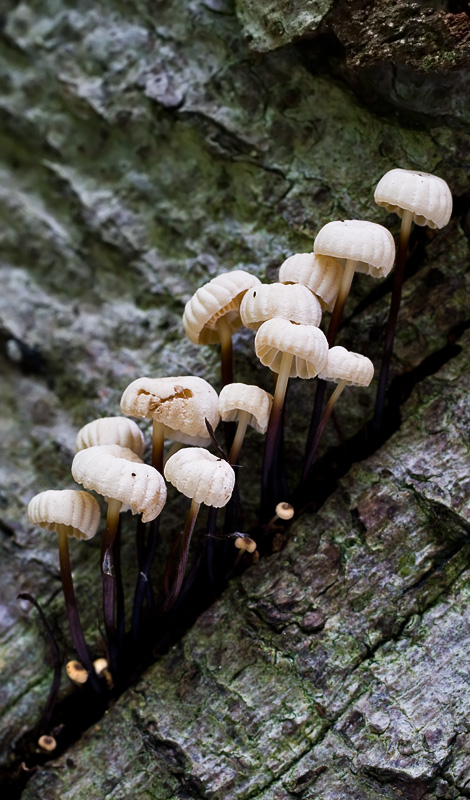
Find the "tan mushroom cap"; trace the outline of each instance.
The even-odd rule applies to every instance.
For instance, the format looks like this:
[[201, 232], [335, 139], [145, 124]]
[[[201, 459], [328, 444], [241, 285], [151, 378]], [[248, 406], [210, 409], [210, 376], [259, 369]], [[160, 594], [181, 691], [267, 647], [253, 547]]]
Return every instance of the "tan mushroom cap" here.
[[273, 284], [263, 284], [247, 291], [244, 296], [240, 306], [240, 315], [244, 326], [257, 331], [262, 323], [270, 319], [279, 317], [298, 323], [318, 326], [321, 321], [322, 312], [320, 302], [308, 288], [299, 284], [271, 283]]
[[132, 450], [114, 445], [90, 447], [76, 454], [72, 463], [72, 474], [75, 480], [87, 488], [95, 491], [107, 498], [118, 500], [134, 514], [141, 513], [143, 522], [147, 522], [156, 518], [161, 512], [166, 501], [166, 488], [163, 478], [157, 470], [143, 463]]
[[58, 532], [58, 528], [66, 528], [68, 536], [80, 539], [90, 539], [96, 534], [100, 521], [101, 514], [99, 505], [96, 499], [87, 492], [79, 490], [48, 490], [38, 494], [31, 499], [28, 506], [28, 516], [31, 522], [51, 531]]
[[373, 378], [374, 372], [374, 367], [370, 359], [362, 355], [349, 351], [345, 348], [340, 346], [334, 346], [329, 350], [326, 364], [319, 375], [321, 379], [334, 382], [345, 381], [347, 385], [362, 386], [368, 386]]
[[221, 391], [219, 398], [219, 408], [222, 420], [226, 422], [238, 421], [240, 411], [244, 411], [250, 415], [248, 422], [249, 425], [262, 434], [266, 433], [269, 421], [273, 399], [272, 395], [255, 385], [249, 385], [241, 383], [233, 383], [225, 386]]
[[386, 173], [380, 180], [375, 190], [374, 199], [377, 204], [402, 217], [404, 210], [411, 211], [413, 215], [413, 220], [417, 225], [430, 227], [434, 229], [444, 227], [449, 221], [452, 211], [452, 195], [446, 182], [440, 177], [427, 173], [396, 168]]
[[343, 272], [342, 265], [334, 258], [324, 256], [319, 258], [313, 253], [299, 253], [291, 256], [284, 261], [280, 268], [279, 275], [279, 280], [284, 283], [297, 283], [305, 286], [317, 296], [324, 310], [332, 311], [338, 292]]
[[136, 380], [127, 387], [121, 398], [121, 409], [124, 414], [144, 418], [151, 418], [163, 425], [165, 438], [185, 444], [200, 446], [208, 446], [211, 441], [207, 431], [205, 420], [215, 429], [219, 422], [218, 395], [211, 385], [203, 379], [195, 376], [180, 376], [176, 377], [154, 378], [143, 377]]
[[255, 338], [255, 348], [256, 354], [263, 364], [275, 372], [279, 373], [283, 352], [289, 353], [294, 356], [289, 373], [289, 377], [311, 378], [316, 376], [325, 365], [328, 353], [328, 345], [326, 337], [319, 328], [308, 325], [298, 325], [283, 319], [273, 319], [265, 322], [259, 329]]
[[55, 738], [49, 735], [41, 735], [38, 740], [38, 746], [46, 752], [51, 752], [56, 749], [57, 745]]
[[234, 544], [236, 548], [243, 551], [246, 551], [251, 554], [255, 552], [257, 545], [255, 541], [247, 536], [242, 537], [236, 537]]
[[117, 444], [122, 447], [126, 447], [135, 452], [138, 456], [142, 457], [144, 450], [144, 438], [140, 429], [136, 423], [125, 417], [107, 417], [98, 419], [92, 421], [81, 428], [77, 435], [76, 442], [76, 452], [92, 446]]
[[395, 245], [391, 233], [381, 225], [363, 220], [346, 220], [327, 223], [319, 232], [314, 243], [314, 253], [320, 257], [328, 256], [338, 258], [343, 265], [348, 259], [356, 262], [355, 270], [377, 278], [386, 277], [393, 267], [395, 256]]
[[83, 665], [79, 662], [75, 660], [72, 660], [66, 663], [66, 671], [69, 678], [74, 682], [78, 684], [82, 684], [87, 682], [89, 676], [88, 672]]
[[183, 494], [196, 502], [219, 508], [227, 504], [232, 494], [235, 482], [235, 474], [233, 469], [226, 461], [221, 459], [201, 448], [189, 448], [181, 450], [169, 458], [164, 469], [165, 478]]
[[242, 270], [236, 270], [217, 276], [198, 290], [186, 304], [183, 316], [183, 326], [188, 337], [194, 344], [214, 344], [221, 341], [216, 327], [217, 320], [224, 316], [233, 331], [242, 326], [239, 309], [244, 293], [250, 288], [261, 284], [258, 278]]

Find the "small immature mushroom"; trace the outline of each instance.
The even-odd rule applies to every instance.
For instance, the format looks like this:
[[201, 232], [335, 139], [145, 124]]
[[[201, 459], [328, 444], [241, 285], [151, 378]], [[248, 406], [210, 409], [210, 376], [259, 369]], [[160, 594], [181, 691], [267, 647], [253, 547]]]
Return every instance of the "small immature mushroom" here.
[[103, 658], [97, 658], [93, 663], [94, 670], [98, 677], [104, 678], [106, 682], [108, 689], [112, 689], [114, 685], [112, 675], [109, 669], [109, 664], [107, 659]]
[[352, 352], [341, 346], [334, 346], [329, 350], [326, 364], [318, 375], [321, 380], [334, 382], [338, 384], [326, 406], [315, 433], [312, 445], [306, 459], [303, 475], [306, 477], [312, 463], [324, 429], [336, 403], [346, 386], [369, 386], [374, 374], [374, 368], [370, 359], [360, 354]]
[[322, 314], [320, 302], [317, 298], [307, 287], [297, 284], [271, 283], [273, 284], [263, 284], [247, 291], [244, 296], [240, 306], [240, 315], [244, 326], [257, 331], [263, 322], [276, 317], [280, 317], [299, 324], [319, 326]]
[[256, 385], [249, 385], [241, 383], [232, 383], [223, 387], [219, 396], [219, 408], [221, 417], [224, 422], [238, 422], [237, 429], [229, 455], [229, 463], [234, 464], [238, 459], [248, 425], [252, 426], [255, 430], [262, 434], [266, 433], [272, 406], [273, 396]]
[[168, 586], [173, 568], [174, 561], [177, 560], [176, 575], [168, 589], [165, 605], [166, 611], [172, 606], [178, 597], [184, 577], [191, 539], [201, 503], [219, 509], [227, 504], [232, 494], [235, 483], [235, 472], [228, 463], [201, 448], [185, 448], [169, 458], [164, 469], [165, 478], [180, 492], [191, 499], [191, 505], [181, 538], [177, 544], [176, 551], [171, 554], [165, 572], [165, 579]]
[[[96, 534], [100, 520], [100, 509], [96, 499], [86, 492], [71, 490], [48, 490], [33, 497], [28, 506], [28, 516], [31, 522], [58, 534], [60, 570], [66, 608], [72, 636], [77, 653], [87, 672], [92, 672], [92, 663], [85, 640], [79, 616], [72, 579], [68, 541], [71, 536], [81, 539], [90, 539]], [[95, 678], [90, 681], [97, 692], [101, 690]]]
[[141, 513], [143, 523], [155, 519], [161, 512], [166, 501], [166, 486], [160, 473], [152, 467], [147, 465], [130, 449], [112, 445], [90, 447], [76, 454], [72, 464], [72, 475], [76, 481], [104, 496], [108, 502], [106, 528], [101, 550], [101, 567], [103, 590], [103, 606], [105, 626], [109, 642], [113, 642], [115, 634], [115, 590], [114, 543], [117, 531], [120, 511], [129, 507], [133, 514]]
[[42, 735], [38, 741], [38, 747], [45, 752], [52, 752], [56, 749], [57, 745], [55, 738], [49, 735]]
[[71, 681], [79, 685], [81, 685], [87, 682], [89, 675], [88, 671], [85, 668], [81, 663], [75, 660], [72, 660], [66, 663], [66, 672]]
[[287, 521], [293, 518], [295, 512], [293, 507], [290, 503], [286, 502], [281, 502], [276, 505], [275, 511], [276, 517], [284, 521]]
[[242, 551], [246, 551], [251, 554], [255, 552], [257, 545], [255, 541], [247, 536], [242, 537], [236, 537], [234, 544], [236, 548]]
[[215, 431], [219, 421], [218, 395], [209, 383], [201, 378], [193, 376], [179, 376], [175, 377], [153, 378], [142, 377], [132, 382], [125, 390], [121, 399], [121, 410], [126, 415], [143, 418], [151, 418], [153, 422], [153, 445], [152, 464], [161, 474], [163, 471], [163, 447], [165, 439], [197, 446], [209, 446], [211, 442], [206, 425], [206, 418]]
[[194, 344], [221, 344], [222, 370], [222, 386], [232, 382], [232, 333], [242, 325], [239, 310], [241, 301], [245, 292], [252, 287], [262, 285], [258, 278], [242, 270], [235, 270], [217, 276], [207, 284], [197, 290], [193, 296], [186, 304], [183, 316], [183, 326], [188, 337]]
[[94, 420], [87, 424], [78, 432], [76, 440], [76, 452], [93, 446], [104, 445], [118, 445], [122, 447], [126, 447], [130, 449], [142, 458], [144, 451], [144, 438], [140, 429], [136, 423], [126, 417], [106, 417]]
[[448, 223], [452, 212], [452, 195], [446, 182], [437, 176], [426, 173], [401, 169], [393, 169], [385, 174], [378, 183], [374, 196], [375, 202], [389, 211], [397, 213], [402, 219], [391, 303], [385, 337], [385, 344], [377, 393], [374, 420], [375, 433], [379, 433], [382, 427], [386, 392], [393, 348], [396, 325], [399, 311], [405, 266], [412, 223], [433, 228], [442, 228]]
[[287, 386], [289, 377], [299, 377], [305, 379], [315, 377], [325, 365], [328, 354], [328, 345], [326, 337], [318, 327], [307, 325], [297, 325], [283, 319], [273, 319], [263, 323], [256, 334], [255, 343], [256, 354], [263, 364], [278, 373], [272, 409], [267, 434], [263, 466], [263, 491], [267, 488], [269, 474], [271, 469]]
[[327, 257], [318, 258], [314, 253], [299, 253], [291, 256], [284, 261], [279, 270], [279, 280], [284, 284], [293, 283], [304, 285], [317, 296], [323, 309], [332, 312], [339, 289], [343, 274], [343, 267], [335, 258]]

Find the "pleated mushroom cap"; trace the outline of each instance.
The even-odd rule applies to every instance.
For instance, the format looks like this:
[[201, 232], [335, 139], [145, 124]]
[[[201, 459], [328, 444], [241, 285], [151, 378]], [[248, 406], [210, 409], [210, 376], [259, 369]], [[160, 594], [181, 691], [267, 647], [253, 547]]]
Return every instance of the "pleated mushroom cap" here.
[[377, 278], [386, 277], [392, 268], [395, 257], [395, 245], [391, 233], [384, 227], [375, 223], [361, 220], [346, 220], [327, 223], [319, 232], [314, 243], [314, 253], [320, 257], [328, 256], [338, 258], [343, 265], [348, 259], [356, 262], [355, 270]]
[[227, 504], [232, 494], [235, 482], [235, 474], [233, 469], [225, 460], [221, 459], [201, 448], [189, 448], [181, 450], [169, 458], [164, 468], [165, 478], [183, 494], [196, 502], [219, 508]]
[[452, 195], [446, 182], [439, 177], [432, 174], [396, 168], [386, 173], [379, 182], [375, 190], [374, 199], [377, 204], [402, 217], [404, 210], [412, 211], [413, 215], [413, 220], [417, 225], [430, 227], [434, 229], [444, 227], [449, 221], [452, 211]]
[[66, 527], [68, 536], [80, 539], [91, 539], [96, 533], [99, 525], [101, 513], [99, 505], [95, 498], [87, 492], [79, 490], [48, 490], [38, 494], [32, 498], [28, 506], [28, 517], [32, 523], [51, 531], [57, 532], [59, 527]]
[[144, 438], [142, 433], [136, 423], [125, 417], [107, 417], [94, 420], [87, 424], [78, 432], [76, 440], [76, 450], [78, 451], [93, 446], [114, 444], [131, 449], [138, 455], [142, 457], [144, 450]]
[[301, 324], [318, 326], [321, 321], [322, 312], [320, 302], [308, 288], [299, 284], [288, 285], [282, 283], [262, 284], [246, 292], [240, 305], [240, 315], [244, 326], [257, 331], [263, 322], [273, 318], [283, 318]]
[[244, 411], [250, 415], [248, 424], [262, 434], [266, 433], [270, 416], [273, 399], [272, 395], [255, 385], [248, 385], [241, 383], [233, 383], [225, 386], [221, 391], [219, 398], [219, 408], [222, 420], [226, 422], [233, 422], [239, 419], [240, 411]]
[[316, 376], [325, 365], [328, 354], [328, 345], [326, 337], [319, 328], [308, 325], [298, 325], [282, 319], [273, 319], [265, 322], [259, 329], [255, 338], [255, 348], [256, 354], [263, 364], [275, 372], [279, 372], [283, 353], [287, 352], [294, 356], [290, 370], [289, 377], [311, 378]]
[[297, 283], [305, 286], [318, 297], [323, 309], [332, 311], [335, 303], [341, 281], [343, 270], [342, 266], [336, 259], [327, 257], [318, 258], [314, 253], [299, 253], [287, 258], [280, 267], [279, 280], [283, 283]]
[[326, 364], [319, 374], [319, 378], [324, 380], [336, 382], [345, 381], [347, 385], [362, 386], [368, 386], [373, 378], [374, 370], [372, 362], [366, 356], [349, 351], [345, 348], [340, 346], [334, 346], [329, 350]]
[[221, 341], [216, 326], [217, 320], [224, 316], [231, 328], [232, 332], [241, 326], [241, 321], [239, 311], [241, 301], [245, 292], [250, 288], [261, 284], [258, 278], [242, 270], [237, 270], [216, 276], [207, 284], [200, 288], [186, 304], [183, 316], [183, 326], [188, 337], [194, 344], [214, 344]]
[[112, 445], [90, 447], [76, 454], [72, 463], [72, 474], [75, 480], [86, 488], [93, 490], [107, 498], [118, 500], [134, 514], [141, 513], [143, 522], [147, 522], [157, 517], [161, 512], [166, 501], [166, 488], [163, 478], [157, 470], [147, 465], [130, 449]]
[[205, 422], [206, 417], [213, 429], [219, 424], [218, 395], [208, 382], [195, 376], [179, 376], [160, 378], [140, 378], [132, 382], [123, 393], [121, 400], [121, 409], [124, 414], [144, 418], [151, 418], [163, 425], [165, 438], [185, 444], [200, 446], [208, 446], [210, 441]]

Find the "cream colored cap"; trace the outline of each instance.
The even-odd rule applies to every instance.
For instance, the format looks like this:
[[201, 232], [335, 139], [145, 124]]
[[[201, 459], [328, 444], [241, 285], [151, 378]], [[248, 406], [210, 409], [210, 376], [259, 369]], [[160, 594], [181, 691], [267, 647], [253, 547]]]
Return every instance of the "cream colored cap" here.
[[440, 177], [427, 173], [396, 168], [386, 173], [380, 180], [375, 191], [374, 198], [377, 204], [384, 207], [389, 211], [397, 213], [402, 218], [404, 209], [413, 212], [413, 220], [417, 225], [430, 227], [434, 229], [444, 227], [449, 221], [452, 211], [452, 195], [446, 182]]
[[165, 438], [185, 444], [200, 446], [208, 446], [211, 442], [205, 422], [206, 418], [215, 431], [219, 422], [218, 395], [209, 383], [201, 378], [193, 376], [179, 376], [160, 378], [140, 378], [131, 383], [124, 392], [121, 399], [121, 409], [123, 413], [131, 416], [151, 418], [163, 425]]
[[362, 355], [349, 351], [343, 347], [339, 346], [334, 346], [329, 351], [326, 365], [319, 374], [319, 378], [324, 380], [336, 382], [345, 381], [347, 385], [362, 386], [368, 386], [373, 378], [374, 372], [374, 367], [370, 359]]
[[265, 322], [259, 329], [255, 338], [255, 348], [256, 354], [263, 364], [275, 372], [279, 373], [283, 352], [291, 353], [294, 357], [290, 371], [290, 377], [311, 378], [316, 376], [326, 363], [328, 352], [328, 345], [326, 337], [319, 328], [308, 325], [298, 325], [283, 319], [273, 319]]
[[247, 536], [241, 537], [236, 537], [234, 544], [237, 549], [244, 551], [246, 550], [250, 554], [255, 552], [257, 545], [254, 540]]
[[393, 267], [395, 256], [395, 245], [391, 233], [384, 227], [375, 223], [359, 220], [344, 220], [327, 223], [319, 232], [314, 243], [314, 252], [318, 257], [328, 256], [338, 258], [343, 265], [346, 260], [352, 260], [356, 262], [355, 270], [377, 278], [386, 277]]
[[164, 467], [165, 478], [183, 494], [196, 502], [219, 508], [227, 504], [232, 494], [235, 482], [235, 474], [233, 469], [225, 460], [221, 459], [201, 448], [189, 448], [181, 450], [169, 458]]
[[82, 684], [87, 682], [89, 676], [87, 671], [83, 665], [79, 662], [75, 660], [72, 660], [66, 663], [66, 671], [68, 676], [71, 680], [77, 684]]
[[140, 429], [136, 423], [125, 417], [106, 417], [94, 420], [87, 424], [78, 432], [76, 440], [76, 452], [92, 446], [116, 444], [122, 447], [127, 447], [141, 457], [143, 456], [144, 448], [144, 438]]
[[240, 308], [240, 315], [244, 326], [256, 331], [264, 321], [274, 318], [284, 318], [296, 323], [319, 326], [322, 314], [320, 302], [308, 288], [299, 284], [286, 285], [282, 283], [274, 283], [272, 284], [263, 284], [247, 291], [244, 296]]
[[244, 411], [250, 415], [248, 424], [263, 435], [267, 430], [273, 399], [272, 395], [255, 385], [248, 385], [241, 383], [233, 383], [225, 386], [221, 391], [219, 398], [219, 408], [222, 420], [226, 422], [238, 421], [240, 411]]
[[132, 450], [114, 445], [90, 447], [76, 454], [72, 463], [72, 474], [75, 480], [87, 488], [95, 491], [107, 498], [118, 500], [130, 509], [133, 514], [142, 513], [142, 522], [147, 522], [156, 518], [161, 512], [166, 501], [166, 488], [163, 478], [157, 470], [143, 463]]
[[343, 273], [342, 265], [334, 258], [324, 256], [319, 258], [313, 253], [300, 253], [291, 256], [284, 261], [280, 268], [279, 275], [279, 280], [284, 283], [297, 283], [305, 286], [317, 296], [324, 310], [332, 311], [336, 300]]
[[40, 748], [46, 752], [51, 752], [56, 749], [57, 745], [55, 738], [49, 735], [42, 735], [38, 740], [38, 744]]
[[57, 532], [59, 528], [66, 528], [68, 536], [73, 536], [79, 539], [90, 539], [96, 534], [100, 521], [101, 514], [99, 505], [96, 499], [87, 492], [79, 490], [48, 490], [34, 496], [28, 504], [28, 516], [31, 522], [51, 531]]
[[261, 284], [258, 278], [242, 270], [236, 270], [216, 276], [207, 284], [200, 288], [186, 304], [183, 316], [183, 326], [188, 337], [194, 344], [214, 344], [220, 341], [219, 333], [216, 329], [216, 323], [219, 318], [225, 317], [233, 332], [241, 326], [239, 308], [244, 293], [250, 288]]

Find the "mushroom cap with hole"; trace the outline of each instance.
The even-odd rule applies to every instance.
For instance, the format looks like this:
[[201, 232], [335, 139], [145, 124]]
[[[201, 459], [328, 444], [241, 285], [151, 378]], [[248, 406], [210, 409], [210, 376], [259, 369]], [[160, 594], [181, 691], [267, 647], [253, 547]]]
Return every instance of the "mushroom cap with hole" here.
[[262, 434], [266, 433], [269, 421], [273, 399], [272, 395], [255, 385], [249, 385], [241, 383], [232, 383], [225, 386], [221, 391], [219, 398], [219, 408], [222, 420], [225, 422], [233, 422], [239, 419], [240, 411], [244, 411], [250, 415], [248, 422], [249, 425]]
[[38, 740], [38, 746], [46, 752], [51, 752], [55, 750], [57, 746], [57, 742], [56, 742], [55, 738], [49, 735], [42, 735]]
[[411, 211], [413, 215], [413, 221], [420, 226], [428, 226], [434, 229], [444, 227], [449, 221], [452, 211], [452, 195], [446, 182], [440, 177], [427, 173], [397, 168], [386, 173], [380, 180], [375, 190], [374, 199], [377, 204], [402, 217], [404, 210]]
[[299, 253], [291, 256], [284, 261], [280, 268], [279, 279], [282, 283], [297, 283], [305, 286], [317, 296], [324, 310], [332, 311], [339, 289], [343, 272], [342, 266], [335, 258], [327, 257], [318, 258], [314, 253]]
[[189, 448], [181, 450], [169, 458], [164, 467], [165, 478], [181, 493], [197, 502], [218, 508], [225, 506], [231, 497], [235, 483], [235, 474], [233, 469], [225, 460], [221, 459], [202, 448]]
[[105, 417], [92, 421], [81, 428], [77, 435], [76, 442], [76, 452], [92, 446], [113, 444], [128, 448], [135, 452], [138, 456], [142, 457], [144, 450], [144, 438], [140, 429], [136, 423], [125, 417]]
[[307, 325], [299, 325], [283, 319], [273, 319], [265, 322], [259, 329], [255, 338], [255, 348], [256, 354], [263, 364], [275, 372], [279, 372], [283, 353], [288, 353], [294, 356], [290, 369], [289, 377], [298, 377], [306, 379], [314, 377], [319, 373], [326, 363], [328, 352], [328, 345], [326, 337], [318, 327]]
[[234, 270], [234, 271], [218, 275], [208, 283], [201, 287], [186, 304], [183, 316], [183, 326], [188, 337], [194, 344], [215, 344], [220, 342], [219, 334], [216, 328], [216, 323], [223, 316], [233, 332], [241, 326], [239, 309], [244, 293], [250, 288], [261, 284], [258, 278], [242, 270]]
[[293, 507], [290, 503], [286, 502], [279, 502], [275, 508], [275, 513], [280, 519], [285, 520], [289, 520], [293, 518], [295, 512]]
[[28, 506], [28, 517], [32, 523], [51, 531], [58, 532], [59, 528], [66, 528], [68, 536], [80, 539], [91, 539], [96, 533], [100, 522], [101, 512], [97, 500], [87, 492], [79, 490], [48, 490], [38, 494], [31, 499]]
[[72, 474], [75, 480], [86, 488], [93, 490], [107, 498], [118, 500], [124, 505], [123, 511], [128, 507], [133, 514], [141, 513], [143, 523], [154, 520], [161, 512], [166, 501], [166, 488], [163, 478], [157, 470], [146, 464], [131, 450], [114, 445], [90, 447], [76, 454], [72, 463]]
[[78, 684], [82, 684], [87, 682], [89, 676], [88, 672], [83, 665], [79, 662], [75, 660], [67, 661], [66, 668], [66, 672], [69, 678], [74, 682]]
[[321, 258], [325, 256], [338, 258], [343, 265], [348, 260], [356, 261], [355, 270], [369, 275], [376, 278], [386, 277], [393, 267], [395, 256], [395, 245], [391, 233], [381, 225], [363, 220], [344, 220], [329, 222], [320, 230], [314, 242], [314, 253]]
[[345, 348], [340, 346], [334, 346], [329, 350], [326, 364], [320, 373], [319, 378], [324, 380], [336, 382], [345, 381], [347, 385], [362, 386], [368, 386], [373, 378], [374, 372], [374, 367], [370, 359], [362, 355], [349, 351]]
[[297, 323], [318, 326], [321, 321], [322, 312], [320, 302], [308, 288], [299, 284], [271, 283], [273, 284], [264, 284], [248, 290], [245, 294], [240, 306], [240, 315], [244, 326], [257, 331], [261, 324], [269, 319], [281, 317]]
[[164, 426], [164, 435], [166, 439], [196, 446], [208, 446], [211, 442], [205, 422], [206, 418], [215, 431], [219, 422], [218, 395], [209, 383], [201, 378], [193, 376], [179, 376], [175, 377], [155, 378], [142, 377], [132, 382], [123, 393], [121, 400], [121, 409], [124, 414], [144, 418], [151, 418]]

